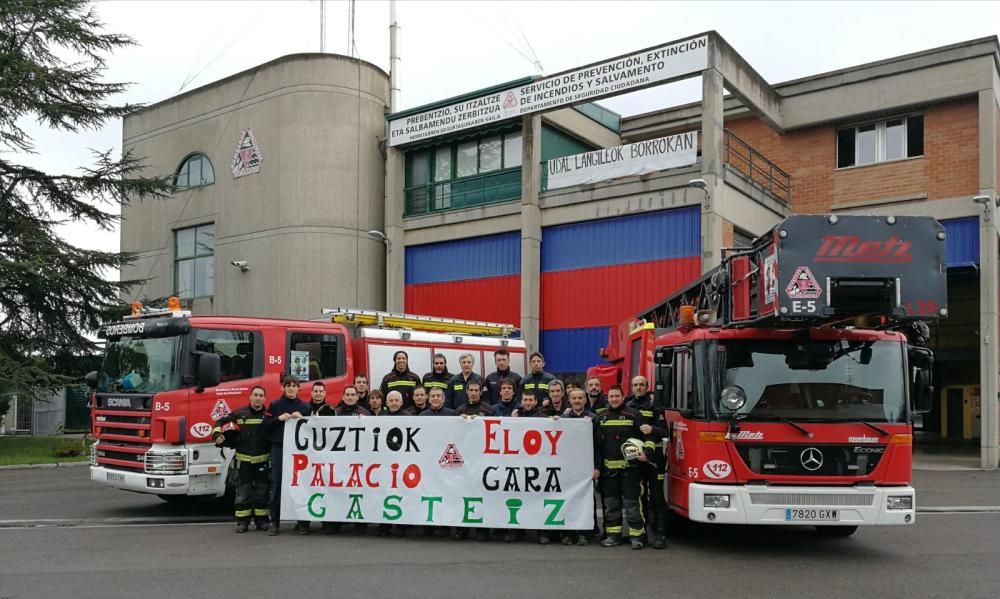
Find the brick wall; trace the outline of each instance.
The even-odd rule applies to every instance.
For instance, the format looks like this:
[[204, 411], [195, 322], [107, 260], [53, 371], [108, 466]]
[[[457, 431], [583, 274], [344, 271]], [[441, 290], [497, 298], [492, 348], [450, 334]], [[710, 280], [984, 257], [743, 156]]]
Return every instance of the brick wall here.
[[830, 126], [813, 128], [779, 135], [754, 116], [726, 121], [726, 127], [791, 176], [792, 209], [796, 212], [826, 212], [832, 205], [926, 194], [930, 200], [975, 194], [978, 190], [978, 109], [976, 98], [926, 108], [924, 112], [924, 156], [900, 161], [836, 170], [836, 127]]

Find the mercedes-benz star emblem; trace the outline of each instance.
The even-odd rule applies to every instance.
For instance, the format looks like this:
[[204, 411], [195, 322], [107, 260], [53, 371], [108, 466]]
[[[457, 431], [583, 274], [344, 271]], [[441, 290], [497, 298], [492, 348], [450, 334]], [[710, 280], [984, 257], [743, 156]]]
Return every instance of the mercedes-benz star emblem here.
[[800, 457], [801, 464], [806, 470], [815, 471], [821, 468], [823, 464], [823, 455], [820, 450], [814, 447], [806, 448], [801, 454]]

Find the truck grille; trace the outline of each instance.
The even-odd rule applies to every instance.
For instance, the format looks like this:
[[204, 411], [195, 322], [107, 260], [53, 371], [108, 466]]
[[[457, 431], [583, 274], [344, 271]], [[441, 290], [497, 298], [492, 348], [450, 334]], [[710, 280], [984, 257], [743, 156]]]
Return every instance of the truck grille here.
[[145, 454], [151, 443], [151, 395], [146, 394], [120, 395], [98, 393], [95, 400], [93, 423], [93, 435], [98, 441], [95, 453], [96, 464], [107, 468], [131, 471], [143, 471], [145, 466]]
[[770, 492], [751, 492], [749, 496], [752, 504], [759, 505], [804, 506], [872, 506], [874, 499], [874, 494], [848, 494], [844, 493], [830, 494], [790, 493]]
[[844, 445], [770, 444], [736, 443], [736, 449], [745, 463], [753, 472], [764, 475], [822, 476], [863, 477], [868, 475], [876, 468], [888, 447], [884, 445]]
[[178, 452], [162, 453], [147, 453], [145, 461], [145, 472], [151, 474], [184, 474], [187, 470], [187, 454], [183, 450]]

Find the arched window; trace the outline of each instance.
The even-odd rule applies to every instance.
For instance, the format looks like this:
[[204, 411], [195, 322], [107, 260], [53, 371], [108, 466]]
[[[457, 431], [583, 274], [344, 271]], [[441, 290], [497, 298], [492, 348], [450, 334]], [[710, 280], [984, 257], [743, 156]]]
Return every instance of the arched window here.
[[213, 167], [207, 156], [202, 153], [194, 153], [185, 158], [178, 170], [174, 178], [174, 190], [178, 191], [190, 188], [213, 184], [215, 180]]

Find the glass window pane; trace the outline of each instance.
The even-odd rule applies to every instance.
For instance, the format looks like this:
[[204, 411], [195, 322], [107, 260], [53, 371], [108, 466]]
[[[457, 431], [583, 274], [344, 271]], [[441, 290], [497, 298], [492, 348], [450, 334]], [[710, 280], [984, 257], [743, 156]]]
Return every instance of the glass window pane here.
[[181, 168], [178, 172], [174, 184], [175, 188], [179, 190], [187, 188], [189, 184], [189, 179], [188, 175], [189, 169], [189, 161], [185, 161]]
[[504, 168], [520, 167], [522, 163], [522, 141], [521, 132], [506, 134], [504, 137]]
[[428, 182], [428, 152], [420, 152], [413, 155], [411, 159], [411, 173], [410, 186], [423, 185]]
[[856, 143], [855, 138], [856, 130], [852, 128], [838, 130], [837, 141], [837, 164], [838, 168], [849, 167], [855, 165], [855, 155]]
[[175, 257], [179, 259], [193, 257], [195, 250], [195, 228], [189, 228], [176, 231], [176, 255]]
[[314, 380], [334, 377], [343, 374], [344, 368], [339, 350], [343, 340], [342, 336], [310, 333], [292, 333], [290, 341], [290, 353], [287, 359], [292, 374], [297, 376], [302, 380]]
[[856, 164], [870, 164], [876, 162], [876, 150], [877, 144], [876, 125], [872, 125], [862, 126], [857, 129], [857, 157]]
[[441, 181], [451, 179], [452, 162], [451, 155], [451, 146], [438, 148], [435, 152], [434, 163], [434, 181]]
[[214, 243], [215, 239], [214, 228], [214, 224], [199, 227], [196, 229], [197, 233], [196, 251], [198, 256], [210, 255], [214, 253]]
[[906, 157], [905, 134], [906, 128], [904, 119], [892, 120], [886, 122], [886, 136], [885, 159], [890, 160], [898, 159]]
[[477, 162], [478, 156], [478, 149], [476, 141], [462, 143], [458, 146], [456, 166], [456, 177], [463, 177], [475, 175], [478, 173], [478, 166]]
[[196, 187], [202, 185], [201, 178], [202, 180], [202, 170], [201, 165], [202, 163], [200, 155], [196, 155], [191, 157], [188, 161], [189, 169], [189, 185], [192, 187]]
[[196, 297], [203, 297], [213, 295], [214, 279], [214, 257], [203, 257], [194, 260], [194, 293]]
[[176, 262], [176, 274], [177, 286], [176, 293], [181, 298], [189, 298], [194, 297], [194, 260], [185, 260]]
[[920, 156], [924, 154], [923, 145], [923, 115], [915, 115], [907, 118], [907, 156], [910, 157]]
[[214, 177], [214, 169], [211, 163], [206, 156], [203, 155], [201, 162], [201, 177], [203, 185], [213, 184], [215, 180]]
[[487, 172], [501, 169], [501, 139], [499, 135], [481, 140], [479, 146], [479, 172]]
[[451, 207], [451, 183], [443, 183], [435, 186], [434, 197], [434, 209], [443, 209]]
[[428, 211], [428, 195], [426, 186], [421, 188], [410, 189], [406, 191], [406, 214], [421, 214]]

